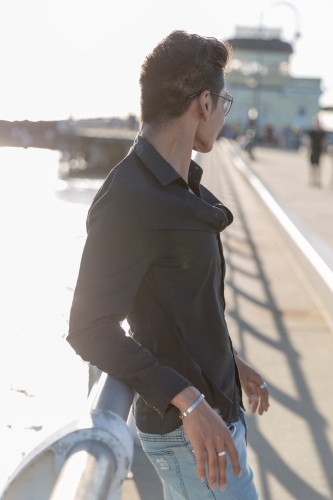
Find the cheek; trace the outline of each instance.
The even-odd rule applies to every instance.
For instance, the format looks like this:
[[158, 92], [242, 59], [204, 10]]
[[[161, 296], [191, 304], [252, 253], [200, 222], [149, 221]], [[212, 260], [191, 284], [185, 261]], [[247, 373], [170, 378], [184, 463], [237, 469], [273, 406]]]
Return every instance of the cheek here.
[[224, 114], [223, 110], [219, 108], [220, 109], [216, 109], [215, 124], [215, 125], [219, 130], [223, 127], [225, 120]]
[[221, 118], [220, 116], [218, 120], [216, 120], [215, 126], [218, 133], [219, 133], [222, 128], [223, 128], [225, 120], [223, 115]]

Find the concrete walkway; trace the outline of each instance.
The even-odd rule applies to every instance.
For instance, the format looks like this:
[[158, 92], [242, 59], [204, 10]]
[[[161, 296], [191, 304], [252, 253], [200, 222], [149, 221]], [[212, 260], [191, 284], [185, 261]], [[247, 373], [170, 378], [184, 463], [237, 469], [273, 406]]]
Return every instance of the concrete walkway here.
[[[271, 395], [270, 412], [262, 417], [252, 415], [247, 411], [249, 430], [249, 462], [253, 469], [261, 500], [333, 500], [333, 392], [330, 387], [333, 376], [333, 336], [316, 306], [314, 298], [310, 296], [301, 271], [264, 210], [261, 203], [238, 171], [234, 168], [221, 144], [217, 143], [211, 154], [202, 156], [200, 161], [204, 169], [203, 184], [213, 191], [232, 211], [235, 217], [234, 223], [222, 234], [227, 263], [226, 286], [227, 308], [227, 319], [231, 336], [241, 355], [257, 369], [268, 383]], [[163, 500], [160, 482], [141, 450], [137, 447], [133, 470], [133, 478], [125, 481], [122, 500]], [[280, 158], [271, 151], [265, 151], [278, 166]]]
[[258, 148], [253, 149], [255, 160], [250, 160], [247, 154], [243, 152], [243, 158], [261, 178], [271, 190], [275, 192], [293, 208], [313, 230], [317, 232], [333, 249], [333, 158], [325, 154], [321, 159], [322, 183], [321, 189], [309, 184], [309, 163], [307, 150], [303, 148], [298, 151], [287, 151], [269, 148]]

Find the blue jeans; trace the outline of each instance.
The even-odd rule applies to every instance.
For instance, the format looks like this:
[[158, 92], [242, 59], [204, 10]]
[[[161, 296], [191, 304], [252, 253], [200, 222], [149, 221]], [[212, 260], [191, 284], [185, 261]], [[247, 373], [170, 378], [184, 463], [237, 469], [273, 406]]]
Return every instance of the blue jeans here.
[[227, 487], [225, 491], [220, 491], [218, 487], [214, 490], [209, 489], [208, 481], [201, 482], [197, 475], [195, 456], [191, 445], [185, 433], [183, 426], [170, 433], [162, 435], [149, 434], [138, 431], [142, 446], [146, 454], [155, 468], [163, 483], [164, 500], [258, 500], [258, 495], [253, 480], [253, 472], [247, 464], [247, 453], [246, 448], [247, 430], [243, 412], [242, 411], [239, 422], [228, 425], [238, 452], [243, 476], [238, 480], [233, 472], [230, 460], [227, 456]]

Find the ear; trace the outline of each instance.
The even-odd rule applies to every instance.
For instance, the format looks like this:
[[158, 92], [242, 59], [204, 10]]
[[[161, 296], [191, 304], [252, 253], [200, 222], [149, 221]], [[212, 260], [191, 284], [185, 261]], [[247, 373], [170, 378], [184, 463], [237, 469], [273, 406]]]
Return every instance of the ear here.
[[204, 91], [200, 94], [199, 99], [199, 101], [200, 111], [204, 121], [207, 122], [209, 119], [212, 109], [212, 103], [211, 96], [209, 91]]

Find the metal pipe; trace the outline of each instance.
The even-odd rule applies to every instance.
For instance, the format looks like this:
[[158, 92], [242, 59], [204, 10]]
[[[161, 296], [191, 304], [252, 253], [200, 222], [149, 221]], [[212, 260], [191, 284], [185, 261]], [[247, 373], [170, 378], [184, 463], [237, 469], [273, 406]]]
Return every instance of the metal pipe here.
[[104, 443], [90, 440], [81, 442], [72, 449], [59, 475], [51, 496], [49, 500], [62, 500], [66, 499], [71, 500], [104, 500], [107, 498], [111, 483], [117, 467], [116, 459], [113, 453]]
[[[107, 500], [114, 485], [120, 482], [114, 478], [120, 475], [120, 481], [124, 480], [128, 471], [132, 458], [128, 452], [118, 446], [114, 452], [103, 442], [89, 439], [81, 441], [71, 449], [61, 470], [49, 500]], [[103, 373], [96, 388], [92, 390], [89, 399], [91, 403], [90, 411], [95, 413], [99, 411], [110, 416], [110, 433], [116, 437], [115, 446], [117, 441], [121, 442], [127, 439], [129, 433], [126, 423], [134, 396], [134, 391], [126, 384]], [[113, 498], [119, 497], [116, 493]], [[119, 426], [122, 421], [125, 421]]]
[[103, 373], [98, 384], [96, 394], [92, 401], [91, 410], [109, 410], [121, 417], [126, 421], [133, 401], [134, 393], [133, 389], [126, 384], [107, 375], [108, 374]]

